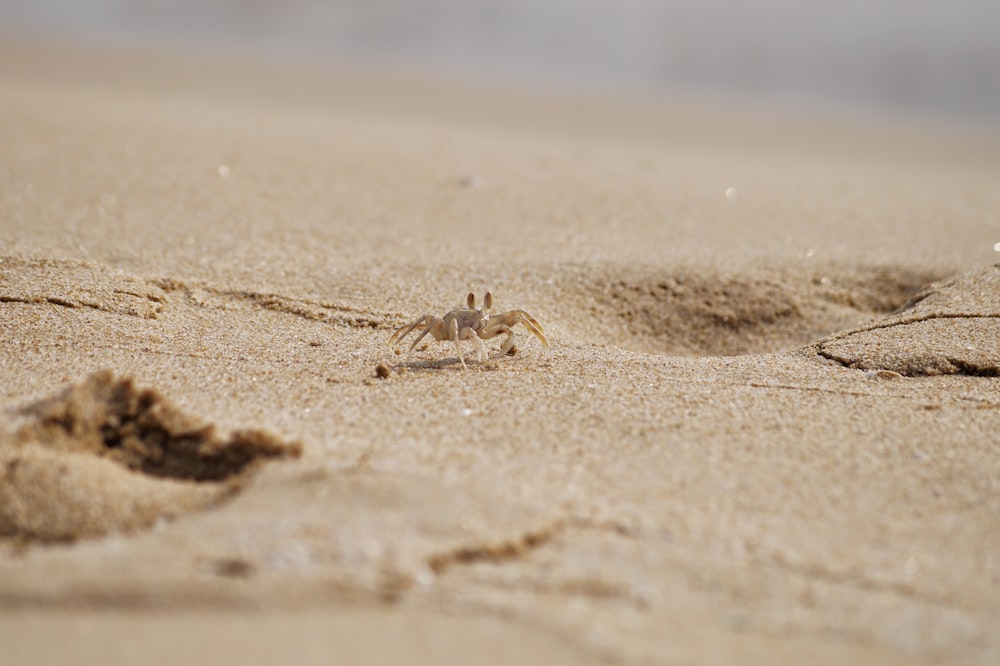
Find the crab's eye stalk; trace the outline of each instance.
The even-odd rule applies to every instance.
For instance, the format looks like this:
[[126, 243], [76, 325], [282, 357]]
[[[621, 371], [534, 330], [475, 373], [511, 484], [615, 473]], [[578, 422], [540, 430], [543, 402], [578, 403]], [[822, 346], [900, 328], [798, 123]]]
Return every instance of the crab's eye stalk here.
[[493, 306], [493, 296], [491, 291], [487, 291], [484, 298], [484, 306], [486, 310], [492, 310]]
[[469, 309], [475, 309], [475, 294], [472, 292], [470, 292], [467, 297], [467, 305]]

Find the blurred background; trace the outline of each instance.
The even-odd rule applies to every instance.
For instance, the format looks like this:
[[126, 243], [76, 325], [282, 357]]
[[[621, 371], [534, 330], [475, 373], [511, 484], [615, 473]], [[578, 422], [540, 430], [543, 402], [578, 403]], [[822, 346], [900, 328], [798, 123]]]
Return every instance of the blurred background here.
[[0, 37], [61, 39], [149, 45], [344, 64], [361, 63], [484, 83], [733, 101], [795, 110], [812, 109], [848, 114], [877, 114], [1000, 126], [1000, 3], [995, 0], [843, 0], [831, 1], [782, 0], [368, 0], [8, 0], [0, 4]]

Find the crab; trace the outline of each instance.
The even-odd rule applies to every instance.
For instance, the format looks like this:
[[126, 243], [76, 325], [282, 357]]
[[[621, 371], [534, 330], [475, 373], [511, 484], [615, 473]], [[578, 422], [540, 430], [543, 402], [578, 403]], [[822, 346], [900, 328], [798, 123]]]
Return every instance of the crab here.
[[467, 369], [460, 343], [463, 339], [471, 341], [476, 352], [478, 361], [482, 361], [486, 351], [483, 341], [505, 334], [506, 338], [501, 346], [500, 355], [505, 355], [513, 349], [515, 337], [513, 327], [520, 324], [541, 341], [545, 348], [549, 345], [541, 326], [535, 318], [525, 311], [518, 309], [496, 314], [492, 313], [494, 302], [492, 293], [487, 291], [484, 297], [482, 310], [476, 307], [476, 295], [470, 292], [467, 297], [467, 307], [452, 310], [440, 318], [429, 314], [423, 316], [413, 322], [396, 330], [387, 343], [395, 350], [398, 343], [416, 329], [422, 331], [409, 347], [408, 356], [424, 337], [429, 333], [439, 342], [453, 342], [463, 369]]

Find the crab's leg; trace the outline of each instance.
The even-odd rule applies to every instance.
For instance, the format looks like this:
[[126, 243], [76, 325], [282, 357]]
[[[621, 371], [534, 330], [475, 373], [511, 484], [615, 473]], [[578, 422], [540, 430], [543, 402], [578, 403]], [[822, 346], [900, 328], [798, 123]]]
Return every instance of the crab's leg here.
[[507, 336], [501, 347], [501, 356], [506, 354], [513, 347], [515, 335], [511, 327], [503, 322], [496, 322], [488, 326], [481, 332], [482, 339], [490, 339], [504, 334]]
[[429, 314], [423, 316], [414, 322], [398, 329], [390, 338], [388, 342], [389, 346], [392, 347], [415, 329], [429, 321], [432, 321], [436, 318]]
[[[510, 329], [519, 323], [523, 325], [547, 347], [550, 345], [545, 337], [540, 324], [532, 317], [522, 310], [516, 310], [499, 315], [495, 315], [490, 318], [498, 320], [486, 326], [483, 337], [489, 338], [498, 335], [506, 329]], [[508, 340], [503, 344], [507, 345]]]
[[458, 331], [458, 323], [457, 319], [451, 319], [448, 324], [448, 339], [453, 340], [459, 360], [462, 366], [463, 370], [467, 369], [462, 353]]
[[485, 351], [485, 346], [476, 331], [471, 328], [466, 328], [461, 331], [459, 335], [461, 339], [467, 339], [471, 341], [476, 352], [477, 357], [477, 361], [482, 362]]
[[477, 352], [477, 360], [481, 362], [487, 354], [485, 346], [482, 341], [476, 333], [472, 333], [472, 339]]
[[407, 358], [411, 355], [413, 350], [422, 339], [424, 337], [431, 332], [433, 327], [433, 323], [426, 327], [414, 341], [409, 348], [407, 354]]
[[513, 312], [518, 318], [519, 323], [521, 323], [534, 335], [542, 342], [545, 347], [549, 347], [549, 343], [544, 334], [541, 325], [529, 314], [521, 309]]
[[506, 333], [507, 336], [502, 345], [500, 351], [501, 356], [506, 355], [514, 345], [515, 337], [515, 332], [510, 328], [505, 326], [502, 328], [497, 330], [498, 333]]

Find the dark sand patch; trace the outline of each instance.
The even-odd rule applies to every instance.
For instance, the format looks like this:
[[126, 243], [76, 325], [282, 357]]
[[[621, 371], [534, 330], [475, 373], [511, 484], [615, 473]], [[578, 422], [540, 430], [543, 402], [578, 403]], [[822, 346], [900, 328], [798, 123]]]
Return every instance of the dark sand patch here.
[[263, 460], [300, 456], [301, 445], [285, 443], [270, 434], [255, 430], [236, 431], [227, 438], [220, 437], [212, 424], [204, 424], [179, 411], [154, 389], [137, 389], [130, 379], [116, 379], [109, 370], [98, 372], [55, 397], [33, 404], [22, 411], [32, 419], [19, 429], [14, 439], [0, 448], [0, 535], [31, 541], [65, 541], [99, 536], [111, 532], [130, 532], [149, 527], [158, 521], [210, 506], [237, 491], [252, 469]]

